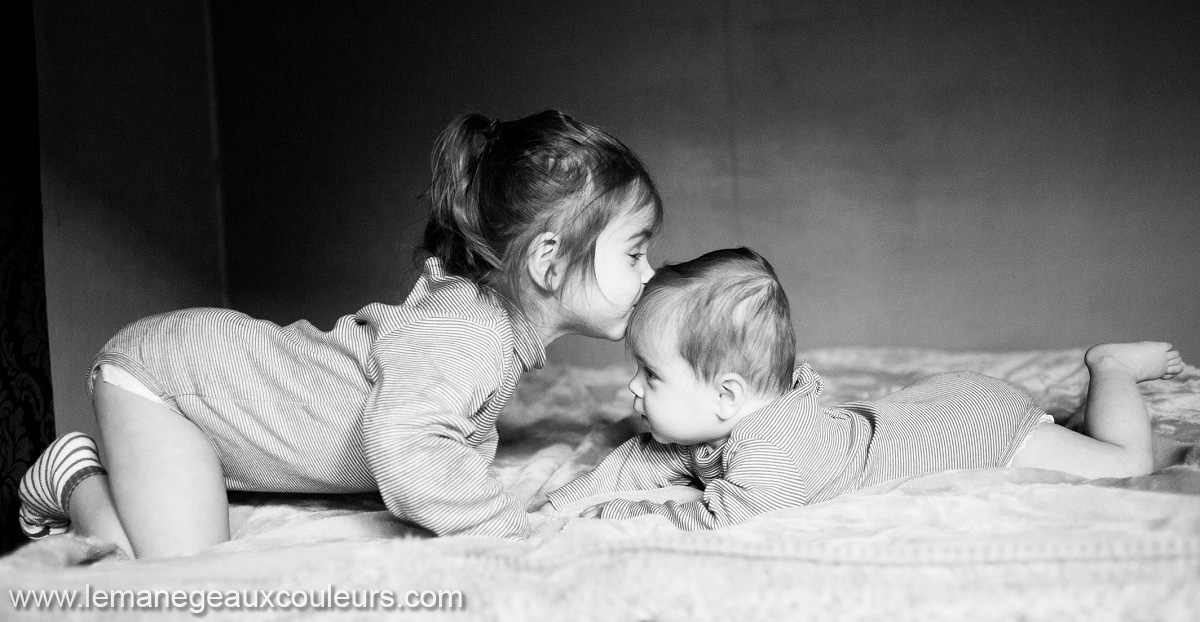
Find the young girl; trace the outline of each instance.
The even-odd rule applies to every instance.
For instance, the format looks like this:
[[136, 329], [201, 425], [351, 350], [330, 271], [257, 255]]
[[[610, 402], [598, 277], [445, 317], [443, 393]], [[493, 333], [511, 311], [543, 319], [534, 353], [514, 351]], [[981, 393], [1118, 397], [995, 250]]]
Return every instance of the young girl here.
[[303, 320], [284, 327], [224, 309], [191, 309], [145, 318], [121, 330], [98, 355], [89, 385], [101, 431], [102, 455], [87, 436], [74, 432], [54, 441], [20, 482], [22, 527], [33, 538], [73, 530], [115, 542], [133, 557], [161, 557], [197, 550], [230, 539], [226, 490], [346, 493], [378, 490], [391, 513], [441, 535], [476, 534], [522, 539], [531, 532], [527, 515], [488, 473], [497, 445], [496, 419], [524, 371], [544, 366], [545, 346], [567, 333], [619, 341], [623, 337], [633, 304], [653, 272], [646, 259], [647, 244], [662, 222], [662, 202], [644, 165], [620, 140], [560, 112], [550, 111], [503, 123], [473, 113], [454, 120], [438, 137], [432, 156], [431, 210], [423, 240], [424, 271], [403, 305], [371, 304], [341, 319], [326, 333]]
[[1148, 473], [1152, 467], [1150, 422], [1136, 383], [1180, 374], [1184, 368], [1178, 352], [1165, 343], [1104, 344], [1089, 349], [1084, 360], [1091, 374], [1084, 435], [1059, 426], [1022, 391], [1000, 380], [968, 372], [936, 375], [875, 402], [857, 402], [830, 408], [819, 406], [820, 379], [806, 364], [793, 371], [796, 348], [787, 298], [769, 263], [748, 248], [715, 251], [683, 264], [661, 268], [648, 285], [631, 322], [628, 344], [640, 368], [630, 384], [635, 406], [651, 430], [617, 448], [593, 471], [548, 495], [555, 509], [599, 493], [701, 483], [704, 490], [702, 501], [662, 504], [616, 500], [583, 511], [588, 517], [623, 518], [652, 513], [664, 516], [683, 529], [713, 528], [738, 523], [766, 511], [823, 501], [883, 481], [942, 470], [1010, 466], [1063, 470], [1087, 477], [1128, 476]]

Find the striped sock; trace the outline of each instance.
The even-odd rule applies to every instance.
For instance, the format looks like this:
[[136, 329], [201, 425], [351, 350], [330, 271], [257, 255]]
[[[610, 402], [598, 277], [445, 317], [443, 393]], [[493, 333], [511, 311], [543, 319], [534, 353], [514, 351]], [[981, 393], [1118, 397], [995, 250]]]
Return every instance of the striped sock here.
[[20, 499], [19, 522], [24, 533], [29, 537], [35, 539], [66, 532], [70, 528], [69, 503], [71, 494], [75, 486], [88, 477], [106, 472], [101, 465], [93, 439], [80, 432], [72, 432], [57, 439], [48, 447], [23, 476], [19, 485], [18, 495]]

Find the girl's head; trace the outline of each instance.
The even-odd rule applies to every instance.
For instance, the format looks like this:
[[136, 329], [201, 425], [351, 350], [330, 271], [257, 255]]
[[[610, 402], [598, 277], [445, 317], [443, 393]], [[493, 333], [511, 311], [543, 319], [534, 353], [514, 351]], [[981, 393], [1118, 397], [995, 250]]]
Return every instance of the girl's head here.
[[[455, 119], [438, 137], [432, 156], [431, 211], [420, 251], [439, 258], [447, 273], [469, 279], [519, 311], [527, 311], [527, 298], [536, 287], [551, 293], [579, 315], [571, 331], [619, 340], [623, 336], [628, 314], [651, 270], [645, 262], [645, 244], [661, 225], [663, 210], [658, 191], [641, 161], [619, 140], [562, 112], [550, 110], [505, 123], [472, 113]], [[613, 261], [626, 261], [624, 270]]]

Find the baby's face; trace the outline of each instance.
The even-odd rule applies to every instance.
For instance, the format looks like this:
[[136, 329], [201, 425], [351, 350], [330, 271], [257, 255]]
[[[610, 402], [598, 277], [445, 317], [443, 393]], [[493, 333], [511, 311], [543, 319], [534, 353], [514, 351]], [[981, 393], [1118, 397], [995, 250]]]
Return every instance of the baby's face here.
[[648, 426], [654, 439], [661, 443], [676, 443], [686, 445], [712, 442], [725, 437], [713, 425], [719, 422], [715, 410], [718, 395], [715, 387], [696, 376], [691, 367], [678, 353], [673, 338], [665, 337], [658, 343], [634, 353], [638, 366], [637, 372], [628, 385], [635, 397], [633, 406]]

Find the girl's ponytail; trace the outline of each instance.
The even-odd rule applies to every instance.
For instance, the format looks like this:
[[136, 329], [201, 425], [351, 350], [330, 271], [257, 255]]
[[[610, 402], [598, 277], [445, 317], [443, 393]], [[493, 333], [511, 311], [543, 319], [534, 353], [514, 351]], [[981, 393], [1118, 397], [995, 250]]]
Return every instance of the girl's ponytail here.
[[460, 115], [438, 136], [431, 158], [432, 180], [427, 194], [431, 211], [417, 258], [438, 258], [447, 274], [473, 281], [482, 291], [498, 295], [502, 302], [520, 311], [529, 276], [525, 258], [538, 237], [548, 232], [557, 235], [562, 282], [572, 277], [593, 277], [595, 243], [602, 230], [620, 214], [631, 209], [650, 209], [653, 230], [662, 222], [662, 207], [658, 192], [640, 160], [617, 139], [562, 112], [551, 110], [499, 123], [479, 114]]
[[480, 184], [480, 163], [497, 123], [479, 114], [472, 113], [458, 117], [447, 126], [437, 138], [431, 157], [432, 180], [429, 192], [431, 209], [423, 240], [423, 250], [441, 259], [448, 273], [462, 276], [481, 283], [501, 265], [501, 259], [489, 243], [491, 231], [483, 213]]

